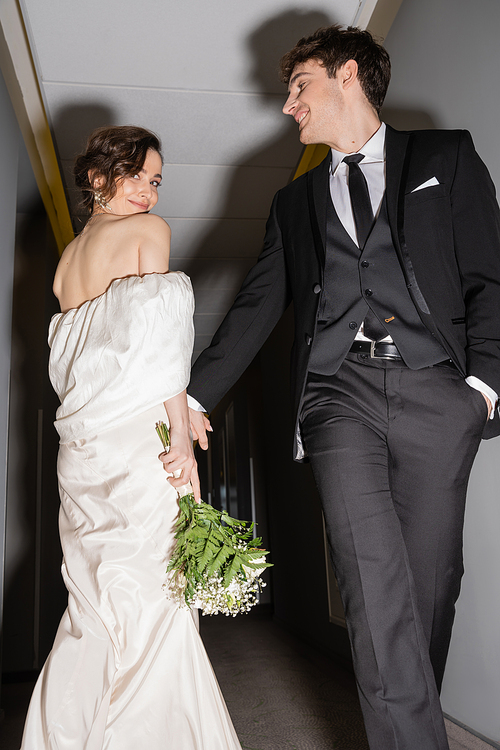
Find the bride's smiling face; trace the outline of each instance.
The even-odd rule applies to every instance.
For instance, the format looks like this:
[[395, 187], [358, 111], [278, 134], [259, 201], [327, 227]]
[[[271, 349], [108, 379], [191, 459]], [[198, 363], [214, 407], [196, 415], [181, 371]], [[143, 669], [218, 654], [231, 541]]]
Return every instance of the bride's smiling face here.
[[[108, 211], [116, 215], [129, 215], [151, 211], [158, 201], [158, 188], [161, 183], [162, 160], [158, 152], [150, 149], [147, 153], [143, 166], [138, 174], [119, 179], [116, 184], [116, 192], [113, 198], [106, 201]], [[97, 179], [94, 184], [99, 188], [99, 180]]]

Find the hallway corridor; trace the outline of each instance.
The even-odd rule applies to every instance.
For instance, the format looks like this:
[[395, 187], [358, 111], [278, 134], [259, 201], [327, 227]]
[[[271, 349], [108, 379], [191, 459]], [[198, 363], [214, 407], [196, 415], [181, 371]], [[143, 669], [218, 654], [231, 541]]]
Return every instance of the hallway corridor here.
[[[269, 617], [254, 613], [246, 616], [201, 618], [201, 632], [244, 750], [368, 750], [358, 703], [354, 679], [351, 673], [289, 633]], [[25, 711], [32, 688], [32, 682], [2, 685], [2, 706], [6, 716], [0, 724], [0, 750], [19, 750]], [[451, 750], [491, 750], [491, 746], [452, 723], [447, 722]], [[182, 748], [165, 748], [165, 750], [182, 750]]]

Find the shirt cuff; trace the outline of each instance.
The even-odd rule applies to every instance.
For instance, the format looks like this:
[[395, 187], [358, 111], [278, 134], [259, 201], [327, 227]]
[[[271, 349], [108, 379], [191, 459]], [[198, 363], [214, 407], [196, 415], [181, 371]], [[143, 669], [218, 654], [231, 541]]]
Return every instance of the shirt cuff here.
[[494, 418], [495, 411], [498, 399], [498, 394], [491, 388], [478, 378], [475, 376], [468, 376], [466, 379], [466, 383], [473, 388], [481, 392], [488, 397], [491, 402], [493, 407], [490, 415], [490, 419]]
[[188, 394], [187, 395], [187, 399], [188, 407], [196, 411], [207, 412], [204, 408], [198, 401]]

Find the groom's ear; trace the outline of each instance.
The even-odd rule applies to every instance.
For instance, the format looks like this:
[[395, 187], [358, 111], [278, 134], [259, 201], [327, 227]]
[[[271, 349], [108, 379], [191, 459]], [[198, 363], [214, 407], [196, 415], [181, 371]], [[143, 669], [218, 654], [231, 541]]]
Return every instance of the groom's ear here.
[[336, 75], [339, 84], [342, 89], [349, 89], [358, 79], [358, 64], [354, 59], [350, 59], [339, 68]]

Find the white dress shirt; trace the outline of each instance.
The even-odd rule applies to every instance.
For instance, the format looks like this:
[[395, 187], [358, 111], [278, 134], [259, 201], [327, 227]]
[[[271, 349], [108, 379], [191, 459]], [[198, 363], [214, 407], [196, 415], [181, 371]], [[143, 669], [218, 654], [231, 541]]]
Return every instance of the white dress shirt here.
[[[385, 173], [385, 138], [386, 126], [383, 122], [380, 127], [360, 151], [365, 156], [359, 164], [367, 183], [374, 217], [378, 217], [385, 189], [386, 178]], [[353, 241], [358, 244], [348, 185], [348, 166], [343, 160], [346, 154], [335, 150], [331, 148], [330, 191], [333, 204], [340, 220]]]

